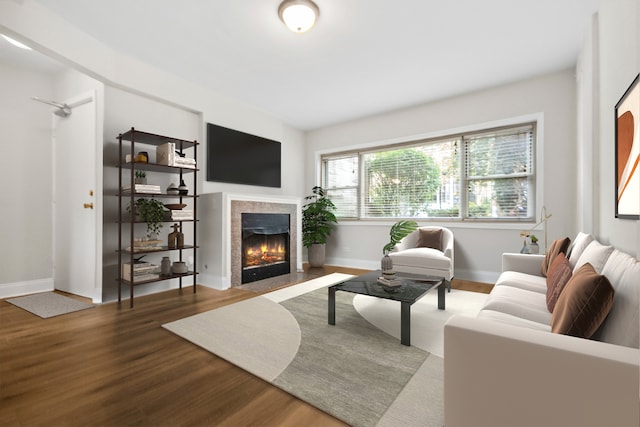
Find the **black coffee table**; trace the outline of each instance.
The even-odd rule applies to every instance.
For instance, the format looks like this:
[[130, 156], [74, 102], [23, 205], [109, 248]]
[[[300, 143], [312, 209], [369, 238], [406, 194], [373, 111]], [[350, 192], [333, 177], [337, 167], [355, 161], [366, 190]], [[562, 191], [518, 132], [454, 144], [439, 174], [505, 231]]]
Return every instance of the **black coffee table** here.
[[429, 276], [405, 273], [397, 273], [397, 278], [403, 282], [397, 289], [387, 290], [377, 283], [377, 279], [381, 276], [381, 271], [377, 270], [328, 287], [328, 323], [335, 326], [335, 295], [337, 291], [342, 291], [398, 301], [401, 303], [401, 344], [410, 346], [411, 335], [410, 314], [411, 306], [433, 288], [438, 288], [438, 309], [445, 310], [445, 281], [443, 277]]

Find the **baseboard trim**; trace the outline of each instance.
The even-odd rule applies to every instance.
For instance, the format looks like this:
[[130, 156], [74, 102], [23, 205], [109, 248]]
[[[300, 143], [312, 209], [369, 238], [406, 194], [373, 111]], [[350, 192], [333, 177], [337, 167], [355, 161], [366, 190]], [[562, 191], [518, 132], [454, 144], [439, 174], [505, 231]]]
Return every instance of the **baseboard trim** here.
[[54, 283], [53, 278], [47, 278], [45, 279], [40, 279], [28, 281], [10, 283], [0, 284], [0, 299], [12, 298], [13, 297], [31, 294], [49, 291], [54, 291]]
[[454, 275], [454, 279], [458, 279], [484, 283], [494, 284], [497, 280], [500, 274], [501, 273], [486, 271], [469, 270], [461, 269], [455, 269]]
[[380, 269], [380, 260], [376, 261], [365, 260], [359, 259], [355, 259], [335, 258], [327, 257], [325, 264], [334, 266], [367, 270], [375, 270]]

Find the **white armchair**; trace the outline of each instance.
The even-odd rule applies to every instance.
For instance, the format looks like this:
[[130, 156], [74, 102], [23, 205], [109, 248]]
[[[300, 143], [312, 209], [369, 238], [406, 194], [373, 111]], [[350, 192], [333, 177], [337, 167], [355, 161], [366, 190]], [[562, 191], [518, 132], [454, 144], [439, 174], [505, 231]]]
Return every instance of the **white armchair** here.
[[[451, 230], [444, 227], [434, 226], [424, 226], [417, 229], [402, 239], [389, 254], [393, 261], [393, 267], [396, 272], [401, 272], [444, 277], [446, 286], [451, 290], [451, 280], [454, 274], [454, 236]], [[440, 245], [435, 244], [439, 233], [440, 235]]]

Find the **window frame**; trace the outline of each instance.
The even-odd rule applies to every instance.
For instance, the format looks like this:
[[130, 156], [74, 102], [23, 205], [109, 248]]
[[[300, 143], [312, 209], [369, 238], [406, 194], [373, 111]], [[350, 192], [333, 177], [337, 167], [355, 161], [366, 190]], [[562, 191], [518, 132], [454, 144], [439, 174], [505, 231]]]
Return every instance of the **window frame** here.
[[[541, 167], [540, 167], [543, 149], [543, 112], [535, 114], [488, 123], [481, 125], [388, 141], [379, 141], [375, 143], [365, 144], [346, 150], [336, 151], [326, 150], [317, 153], [318, 167], [317, 173], [318, 181], [327, 190], [330, 198], [331, 188], [326, 188], [325, 165], [328, 160], [353, 156], [357, 157], [359, 170], [357, 190], [357, 217], [339, 217], [339, 221], [354, 222], [372, 222], [381, 221], [385, 222], [402, 219], [411, 219], [427, 223], [432, 222], [462, 224], [479, 224], [488, 225], [493, 224], [520, 227], [524, 224], [537, 222], [536, 210], [543, 205]], [[364, 199], [366, 195], [363, 188], [365, 184], [363, 162], [363, 154], [391, 150], [401, 148], [409, 148], [426, 144], [452, 140], [458, 138], [461, 142], [458, 159], [458, 184], [460, 188], [459, 217], [369, 217], [363, 216]], [[528, 177], [529, 192], [528, 196], [527, 215], [523, 217], [504, 217], [498, 218], [469, 216], [468, 194], [469, 194], [465, 163], [466, 159], [465, 139], [487, 133], [519, 128], [531, 125], [532, 139], [531, 156], [532, 170]]]

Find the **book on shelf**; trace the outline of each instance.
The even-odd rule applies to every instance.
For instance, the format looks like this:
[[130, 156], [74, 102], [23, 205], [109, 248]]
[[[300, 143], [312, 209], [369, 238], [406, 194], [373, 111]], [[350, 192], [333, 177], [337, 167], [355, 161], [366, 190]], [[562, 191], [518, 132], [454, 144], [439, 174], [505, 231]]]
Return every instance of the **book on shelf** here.
[[[134, 192], [139, 193], [158, 194], [162, 193], [161, 189], [159, 185], [143, 184], [134, 184]], [[122, 191], [126, 193], [131, 191], [131, 186], [124, 186]]]
[[[160, 278], [160, 274], [150, 273], [151, 274], [134, 275], [133, 283], [135, 283], [152, 280], [158, 279]], [[123, 279], [131, 282], [131, 279], [126, 277], [123, 274]]]
[[163, 240], [134, 240], [133, 245], [126, 248], [127, 251], [139, 252], [159, 250], [163, 249]]
[[173, 210], [169, 212], [170, 218], [172, 220], [192, 220], [194, 219], [194, 215], [193, 210]]
[[175, 149], [175, 143], [171, 142], [166, 143], [161, 145], [156, 148], [156, 160], [157, 164], [169, 166], [186, 168], [195, 169], [196, 165], [195, 159], [180, 156]]
[[179, 157], [177, 156], [174, 161], [173, 166], [185, 168], [194, 169], [196, 168], [196, 164], [195, 159]]
[[[158, 265], [153, 264], [144, 262], [145, 263], [133, 263], [133, 273], [134, 281], [149, 280], [159, 277], [159, 273], [160, 269]], [[126, 280], [131, 280], [131, 263], [122, 263], [122, 278]], [[158, 277], [151, 277], [156, 276]]]

